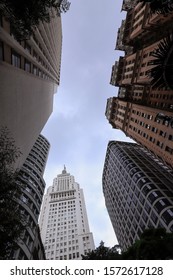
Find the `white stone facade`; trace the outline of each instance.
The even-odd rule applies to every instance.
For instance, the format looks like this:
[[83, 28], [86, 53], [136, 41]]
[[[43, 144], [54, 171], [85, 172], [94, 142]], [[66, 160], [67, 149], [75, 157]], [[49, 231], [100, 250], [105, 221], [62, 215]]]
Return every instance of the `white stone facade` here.
[[74, 176], [70, 175], [66, 170], [65, 165], [61, 175], [60, 173], [53, 181], [53, 185], [49, 187], [45, 196], [42, 207], [39, 224], [40, 224], [41, 235], [46, 255], [46, 259], [66, 260], [75, 259], [81, 259], [81, 254], [84, 254], [94, 249], [94, 242], [92, 233], [90, 232], [87, 215], [84, 198], [83, 191], [80, 187], [78, 183], [75, 182]]

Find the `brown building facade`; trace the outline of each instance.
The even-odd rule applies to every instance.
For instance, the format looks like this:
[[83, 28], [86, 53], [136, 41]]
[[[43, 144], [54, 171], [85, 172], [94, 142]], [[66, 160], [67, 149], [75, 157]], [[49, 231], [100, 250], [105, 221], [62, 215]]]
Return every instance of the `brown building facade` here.
[[[166, 15], [151, 13], [149, 5], [137, 1], [123, 0], [122, 10], [127, 12], [126, 17], [118, 33], [116, 49], [124, 50], [124, 56], [121, 56], [117, 62], [113, 65], [110, 83], [115, 86], [119, 87], [118, 97], [109, 98], [107, 102], [106, 112], [106, 116], [111, 125], [115, 128], [121, 129], [126, 135], [145, 147], [151, 151], [165, 162], [173, 167], [173, 90], [166, 86], [158, 86], [152, 83], [153, 79], [151, 72], [157, 58], [156, 53], [160, 51], [161, 44], [166, 44], [165, 41], [168, 36], [173, 30], [172, 24], [173, 12]], [[127, 46], [128, 51], [124, 46]]]
[[173, 13], [167, 14], [166, 16], [158, 13], [152, 13], [150, 9], [149, 4], [145, 4], [138, 1], [125, 0], [123, 1], [122, 10], [127, 12], [125, 23], [123, 21], [124, 29], [124, 35], [122, 39], [124, 45], [130, 45], [134, 47], [134, 48], [138, 48], [142, 46], [146, 46], [150, 44], [161, 39], [164, 34], [169, 34], [169, 32], [172, 32], [172, 25]]
[[121, 129], [126, 135], [142, 145], [154, 153], [154, 154], [173, 167], [173, 128], [169, 120], [164, 119], [160, 121], [157, 117], [160, 112], [166, 116], [173, 117], [173, 112], [161, 111], [157, 108], [153, 108], [148, 106], [144, 106], [139, 104], [121, 100], [118, 98], [114, 97], [107, 100], [106, 116], [113, 128]]

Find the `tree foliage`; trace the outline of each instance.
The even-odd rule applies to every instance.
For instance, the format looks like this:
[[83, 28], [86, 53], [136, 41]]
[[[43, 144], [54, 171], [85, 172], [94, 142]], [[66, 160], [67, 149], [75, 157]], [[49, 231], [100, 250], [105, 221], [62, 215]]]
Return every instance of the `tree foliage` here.
[[162, 260], [173, 259], [173, 233], [167, 233], [164, 228], [159, 228], [155, 229], [153, 228], [151, 229], [146, 229], [141, 236], [142, 237], [138, 240], [124, 252], [120, 253], [119, 252], [120, 247], [117, 245], [111, 248], [104, 246], [103, 240], [98, 247], [90, 252], [82, 256], [82, 260]]
[[8, 259], [12, 250], [16, 249], [16, 242], [22, 233], [24, 228], [24, 218], [18, 203], [17, 202], [20, 197], [22, 192], [22, 188], [21, 184], [17, 183], [18, 171], [14, 169], [14, 164], [16, 160], [21, 154], [19, 150], [15, 145], [14, 141], [11, 137], [9, 132], [7, 128], [1, 128], [0, 131], [0, 259]]
[[107, 247], [104, 246], [104, 243], [105, 242], [101, 241], [99, 246], [96, 249], [89, 252], [84, 255], [82, 255], [82, 259], [85, 260], [111, 260], [120, 259], [120, 254], [119, 256], [118, 247], [120, 246], [115, 246], [111, 248]]
[[173, 233], [167, 233], [165, 229], [163, 228], [160, 228], [156, 229], [149, 229], [145, 230], [141, 236], [140, 240], [137, 240], [127, 251], [122, 254], [122, 259], [127, 260], [127, 259], [132, 260], [161, 260], [172, 259], [173, 257], [173, 250], [172, 252], [173, 244]]
[[165, 15], [173, 11], [173, 0], [139, 0], [139, 2], [143, 2], [144, 4], [149, 3], [150, 7], [152, 12], [155, 13], [165, 14]]
[[39, 25], [40, 22], [50, 22], [51, 16], [51, 10], [54, 9], [58, 16], [62, 13], [68, 11], [71, 3], [67, 0], [24, 0], [26, 1], [20, 0], [0, 0], [0, 15], [5, 17], [11, 24], [12, 32], [16, 38], [16, 39], [21, 40], [25, 40], [29, 38], [33, 34], [35, 27]]
[[173, 39], [173, 34], [170, 34], [170, 35], [160, 42], [158, 46], [154, 51], [152, 55], [154, 59], [150, 62], [153, 66], [149, 74], [152, 78], [151, 83], [154, 87], [158, 88], [167, 87], [173, 89]]

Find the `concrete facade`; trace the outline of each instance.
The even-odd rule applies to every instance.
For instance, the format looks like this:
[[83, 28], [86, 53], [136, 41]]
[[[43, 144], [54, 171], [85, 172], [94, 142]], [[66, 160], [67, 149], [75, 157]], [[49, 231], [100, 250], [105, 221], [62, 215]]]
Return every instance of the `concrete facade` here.
[[92, 233], [90, 232], [87, 215], [83, 191], [75, 180], [73, 175], [68, 174], [64, 165], [62, 173], [56, 177], [53, 181], [53, 185], [49, 187], [43, 201], [41, 213], [39, 221], [41, 232], [41, 236], [45, 250], [46, 255], [46, 259], [67, 260], [77, 260], [81, 259], [81, 254], [84, 254], [94, 249], [94, 242]]
[[18, 167], [21, 167], [35, 142], [52, 112], [53, 106], [53, 98], [59, 84], [60, 80], [61, 50], [62, 42], [62, 36], [61, 17], [57, 17], [52, 10], [52, 17], [50, 23], [42, 23], [37, 27], [34, 35], [27, 41], [18, 42], [11, 33], [10, 24], [2, 17], [0, 28], [0, 126], [7, 126], [11, 133], [16, 143], [22, 152], [22, 156], [19, 160]]
[[143, 231], [148, 228], [157, 228], [161, 227], [165, 228], [167, 232], [173, 232], [173, 192], [172, 188], [173, 174], [173, 170], [166, 166], [143, 147], [137, 144], [115, 141], [110, 141], [108, 144], [104, 166], [103, 175], [103, 190], [106, 206], [118, 241], [123, 251], [133, 244], [140, 236]]
[[23, 233], [22, 237], [18, 243], [18, 250], [15, 251], [11, 259], [27, 259], [29, 260], [34, 258], [37, 259], [45, 259], [45, 256], [41, 240], [40, 233], [38, 225], [38, 219], [45, 187], [45, 183], [43, 177], [45, 167], [49, 151], [50, 145], [46, 138], [41, 135], [40, 134], [28, 156], [20, 171], [18, 178], [18, 182], [22, 184], [23, 188], [23, 192], [21, 198], [18, 202], [27, 224]]

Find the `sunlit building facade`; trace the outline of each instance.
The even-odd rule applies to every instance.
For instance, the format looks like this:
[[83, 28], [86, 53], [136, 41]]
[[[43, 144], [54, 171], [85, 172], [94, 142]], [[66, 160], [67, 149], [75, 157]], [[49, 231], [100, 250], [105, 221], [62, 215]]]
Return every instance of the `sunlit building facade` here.
[[92, 233], [90, 232], [87, 215], [83, 191], [72, 175], [66, 171], [65, 165], [62, 173], [57, 176], [53, 181], [53, 185], [49, 187], [43, 201], [39, 223], [41, 232], [41, 236], [45, 250], [46, 255], [46, 259], [67, 260], [81, 259], [81, 255], [89, 252], [94, 249], [94, 242]]

